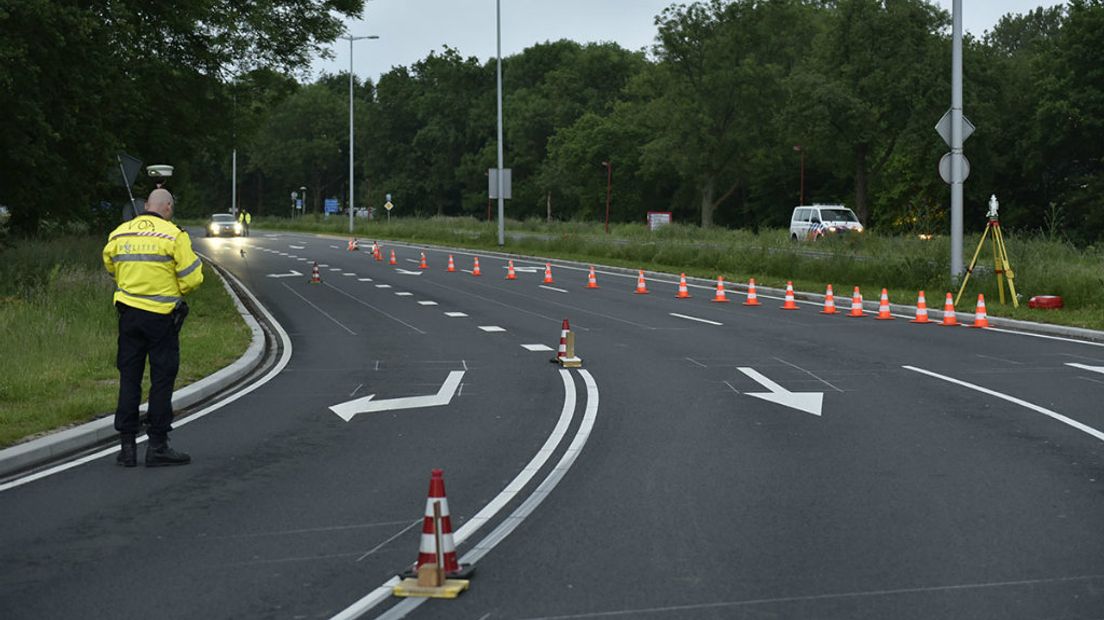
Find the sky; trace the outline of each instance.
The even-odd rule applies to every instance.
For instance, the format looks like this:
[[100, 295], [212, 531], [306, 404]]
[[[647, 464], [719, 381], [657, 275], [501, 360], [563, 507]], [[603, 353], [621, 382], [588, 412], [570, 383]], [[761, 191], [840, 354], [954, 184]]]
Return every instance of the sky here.
[[[395, 66], [410, 65], [445, 45], [455, 48], [465, 57], [475, 56], [482, 62], [495, 56], [495, 0], [367, 0], [362, 19], [346, 20], [347, 32], [355, 36], [378, 35], [380, 39], [354, 42], [353, 71], [358, 77], [375, 79]], [[630, 50], [651, 47], [655, 34], [654, 17], [674, 0], [502, 0], [502, 55], [509, 56], [537, 43], [565, 38], [581, 42], [613, 41]], [[1040, 6], [1064, 4], [1053, 0], [962, 0], [965, 30], [978, 36], [995, 25], [1001, 16], [1010, 12], [1022, 13]], [[334, 59], [316, 59], [312, 66], [314, 77], [323, 72], [335, 73], [349, 71], [349, 42], [340, 39], [333, 47]], [[953, 0], [935, 0], [936, 4], [950, 12]]]

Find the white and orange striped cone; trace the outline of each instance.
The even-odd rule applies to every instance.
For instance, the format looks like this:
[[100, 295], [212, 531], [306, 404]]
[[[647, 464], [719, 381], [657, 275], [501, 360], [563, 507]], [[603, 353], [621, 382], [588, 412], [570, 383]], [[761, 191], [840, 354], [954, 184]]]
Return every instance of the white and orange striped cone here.
[[373, 256], [377, 255], [379, 251], [379, 248], [378, 241], [374, 241], [371, 248], [371, 252]]
[[715, 295], [711, 302], [720, 303], [729, 303], [729, 300], [726, 295], [723, 282], [723, 276], [718, 276]]
[[373, 253], [373, 255], [376, 261], [379, 262], [383, 260], [383, 255], [381, 246], [380, 248], [378, 245]]
[[[426, 564], [437, 564], [440, 558], [440, 565], [447, 577], [457, 579], [467, 579], [474, 570], [471, 565], [462, 565], [458, 562], [443, 477], [443, 469], [434, 469], [431, 473], [431, 479], [427, 498], [418, 558], [413, 571], [409, 571], [404, 575], [417, 575], [417, 569]], [[435, 529], [434, 504], [439, 504], [440, 532]], [[440, 539], [440, 550], [436, 545]]]
[[987, 317], [984, 296], [979, 293], [975, 313], [974, 322], [969, 326], [976, 328], [986, 328], [990, 327]]
[[747, 297], [743, 305], [748, 306], [757, 306], [761, 305], [757, 297], [756, 286], [754, 278], [749, 278]]
[[564, 318], [562, 323], [560, 339], [558, 349], [555, 357], [550, 361], [555, 362], [559, 362], [561, 359], [566, 357], [567, 351], [567, 335], [570, 330], [568, 319]]
[[516, 272], [514, 266], [512, 259], [508, 261], [506, 280], [516, 280], [517, 278]]
[[677, 295], [676, 293], [676, 298], [681, 299], [690, 298], [691, 296], [688, 290], [685, 274], [683, 272], [680, 276], [680, 280]]
[[860, 287], [855, 286], [853, 292], [852, 300], [850, 310], [847, 316], [852, 317], [864, 317], [862, 296], [860, 291]]
[[949, 291], [946, 296], [943, 319], [941, 325], [946, 326], [957, 326], [958, 322], [955, 314], [954, 305], [952, 294]]
[[798, 306], [796, 305], [792, 281], [788, 281], [786, 290], [784, 303], [781, 309], [788, 310], [797, 310]]
[[636, 288], [633, 294], [650, 294], [647, 288], [643, 270], [639, 270], [639, 273]]
[[824, 301], [824, 306], [821, 313], [826, 314], [837, 314], [837, 309], [834, 300], [834, 295], [832, 285], [828, 283]]
[[424, 252], [421, 253], [421, 258], [419, 266], [419, 269], [427, 269], [428, 267], [426, 259], [426, 256]]
[[472, 273], [472, 276], [478, 277], [482, 275], [480, 269], [479, 258], [474, 256], [474, 261]]
[[456, 270], [454, 262], [453, 255], [450, 254], [448, 258], [448, 263], [446, 271], [449, 272], [455, 272]]
[[894, 318], [890, 311], [887, 289], [883, 288], [881, 292], [878, 314], [876, 318], [878, 320], [893, 320]]
[[542, 284], [553, 284], [554, 282], [552, 275], [551, 267], [550, 263], [546, 263], [545, 273], [543, 279]]
[[359, 249], [358, 242], [356, 238], [351, 238], [348, 242], [347, 247], [347, 251], [358, 251]]
[[397, 265], [397, 261], [395, 253], [396, 252], [392, 249], [390, 253], [389, 265]]
[[915, 318], [909, 322], [919, 324], [930, 323], [924, 290], [919, 290]]
[[591, 265], [588, 276], [588, 280], [585, 288], [594, 289], [600, 288], [597, 284], [595, 270], [593, 265]]
[[314, 262], [312, 268], [312, 273], [311, 278], [309, 281], [310, 284], [321, 284], [322, 282], [319, 269], [317, 262]]

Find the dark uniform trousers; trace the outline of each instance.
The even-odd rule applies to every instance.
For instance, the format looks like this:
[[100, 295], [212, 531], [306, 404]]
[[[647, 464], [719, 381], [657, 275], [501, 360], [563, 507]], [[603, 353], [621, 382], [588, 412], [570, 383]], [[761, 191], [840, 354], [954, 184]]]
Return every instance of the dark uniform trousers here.
[[116, 303], [119, 315], [117, 366], [120, 373], [120, 390], [114, 424], [115, 429], [123, 434], [136, 434], [140, 431], [139, 408], [146, 358], [149, 357], [151, 384], [148, 413], [148, 434], [154, 443], [164, 442], [171, 427], [173, 415], [171, 402], [173, 387], [179, 366], [179, 338], [172, 314], [159, 314]]

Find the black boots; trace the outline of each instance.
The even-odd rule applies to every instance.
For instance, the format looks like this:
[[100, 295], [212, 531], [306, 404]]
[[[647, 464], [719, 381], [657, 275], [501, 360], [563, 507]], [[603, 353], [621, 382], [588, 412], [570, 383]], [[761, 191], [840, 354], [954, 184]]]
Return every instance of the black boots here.
[[169, 446], [166, 439], [157, 440], [150, 438], [145, 457], [145, 463], [146, 467], [152, 467], [186, 465], [192, 460], [188, 454], [174, 450]]
[[137, 463], [137, 452], [135, 435], [124, 435], [120, 435], [120, 441], [121, 449], [116, 459], [116, 464], [129, 468], [136, 467]]

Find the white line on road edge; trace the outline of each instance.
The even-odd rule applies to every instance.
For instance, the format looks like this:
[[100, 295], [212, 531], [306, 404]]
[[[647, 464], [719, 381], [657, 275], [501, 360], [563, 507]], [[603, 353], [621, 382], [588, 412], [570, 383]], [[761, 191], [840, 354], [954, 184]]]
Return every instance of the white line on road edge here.
[[[454, 534], [454, 543], [458, 545], [473, 534], [517, 495], [548, 460], [566, 434], [574, 414], [576, 402], [576, 393], [574, 384], [569, 371], [560, 369], [560, 373], [564, 385], [565, 395], [563, 406], [558, 422], [544, 444], [525, 467], [521, 471], [499, 494]], [[360, 617], [385, 600], [391, 597], [393, 587], [399, 583], [399, 577], [392, 577], [367, 595], [333, 617], [333, 620], [347, 620]]]
[[1066, 363], [1065, 365], [1093, 372], [1104, 374], [1104, 366], [1092, 366], [1084, 364], [1076, 363]]
[[717, 326], [722, 326], [724, 323], [717, 322], [710, 320], [699, 318], [681, 314], [675, 313], [669, 313], [669, 315], [675, 317], [704, 323]]
[[1104, 433], [1098, 430], [1058, 413], [1032, 403], [973, 384], [916, 367], [905, 365], [903, 368], [939, 379], [987, 394], [1019, 405], [1045, 415], [1088, 434], [1104, 442]]
[[[282, 343], [283, 353], [273, 368], [261, 378], [238, 391], [197, 412], [182, 419], [173, 421], [173, 427], [177, 429], [218, 410], [259, 388], [278, 375], [290, 361], [292, 353], [292, 343], [287, 333], [272, 315], [240, 281], [227, 271], [225, 275], [236, 283], [244, 294], [248, 296], [255, 306], [273, 326]], [[108, 455], [118, 454], [119, 446], [113, 446], [67, 462], [0, 484], [0, 492], [23, 485], [78, 466]], [[138, 443], [146, 441], [147, 437], [143, 436], [138, 439]]]
[[1104, 342], [1098, 342], [1087, 340], [1083, 340], [1059, 336], [1055, 336], [1021, 331], [1011, 329], [994, 327], [988, 327], [987, 331], [1006, 333], [1061, 341], [1100, 347], [1104, 347]]
[[[587, 370], [579, 371], [587, 387], [587, 405], [585, 413], [575, 437], [557, 464], [531, 495], [508, 517], [470, 551], [460, 558], [461, 563], [474, 565], [519, 526], [523, 520], [533, 512], [553, 490], [571, 467], [587, 442], [597, 415], [599, 396], [597, 386]], [[428, 600], [427, 598], [407, 598], [379, 616], [379, 620], [389, 620], [402, 618]]]

